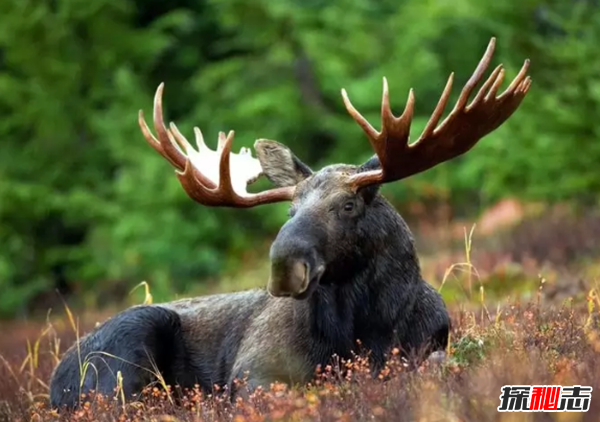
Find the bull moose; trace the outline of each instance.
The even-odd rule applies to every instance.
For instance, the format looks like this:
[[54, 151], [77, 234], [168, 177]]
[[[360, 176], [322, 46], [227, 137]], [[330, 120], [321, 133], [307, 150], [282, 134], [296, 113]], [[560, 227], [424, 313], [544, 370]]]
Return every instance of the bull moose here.
[[[50, 394], [53, 407], [76, 406], [80, 395], [90, 390], [111, 395], [117, 384], [117, 373], [121, 371], [121, 386], [127, 398], [155, 380], [157, 369], [167, 384], [190, 388], [197, 384], [207, 392], [217, 385], [233, 388], [234, 380], [246, 376], [248, 388], [268, 387], [271, 382], [304, 383], [311, 380], [318, 365], [326, 365], [333, 355], [350, 358], [358, 339], [368, 352], [374, 372], [381, 368], [392, 346], [401, 349], [403, 357], [420, 350], [422, 358], [447, 347], [450, 325], [449, 315], [440, 294], [423, 279], [412, 235], [404, 220], [379, 192], [379, 186], [420, 173], [469, 151], [479, 140], [503, 124], [518, 108], [531, 85], [528, 58], [503, 94], [497, 95], [505, 73], [502, 65], [497, 66], [468, 105], [469, 98], [491, 62], [496, 40], [492, 38], [472, 77], [467, 81], [451, 113], [438, 125], [450, 96], [454, 74], [450, 76], [438, 103], [417, 142], [408, 144], [415, 99], [411, 88], [403, 114], [396, 118], [390, 108], [387, 80], [383, 79], [381, 114], [382, 128], [378, 132], [352, 105], [344, 89], [342, 95], [346, 109], [366, 135], [376, 154], [362, 165], [333, 164], [314, 172], [287, 147], [272, 140], [259, 139], [254, 143], [257, 159], [245, 147], [237, 154], [231, 152], [234, 132], [219, 133], [217, 151], [208, 148], [198, 127], [194, 129], [198, 150], [194, 149], [172, 122], [168, 128], [164, 125], [162, 105], [163, 84], [159, 85], [154, 99], [153, 120], [157, 138], [151, 132], [140, 109], [138, 122], [146, 141], [176, 169], [176, 176], [189, 197], [206, 206], [244, 208], [290, 200], [289, 219], [281, 228], [270, 248], [270, 276], [266, 288], [179, 300], [161, 304], [133, 306], [102, 323], [66, 351], [51, 380]], [[257, 193], [248, 193], [246, 187], [263, 175], [276, 187]], [[80, 370], [83, 361], [90, 364], [83, 375]]]

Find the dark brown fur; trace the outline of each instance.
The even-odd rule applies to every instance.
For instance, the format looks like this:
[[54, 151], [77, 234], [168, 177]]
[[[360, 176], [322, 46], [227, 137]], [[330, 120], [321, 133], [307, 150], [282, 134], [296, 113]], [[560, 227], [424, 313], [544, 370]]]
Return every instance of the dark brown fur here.
[[53, 406], [76, 406], [79, 393], [92, 389], [110, 395], [116, 385], [116, 372], [121, 371], [126, 395], [136, 393], [156, 377], [144, 368], [158, 367], [168, 384], [190, 387], [197, 383], [209, 391], [214, 384], [232, 386], [232, 381], [248, 372], [250, 388], [269, 385], [273, 381], [304, 383], [311, 379], [317, 366], [329, 363], [333, 353], [347, 359], [356, 348], [356, 339], [370, 352], [374, 370], [380, 368], [391, 347], [400, 347], [406, 356], [423, 348], [426, 354], [446, 348], [450, 321], [441, 297], [422, 277], [411, 233], [402, 218], [378, 192], [378, 186], [365, 188], [355, 194], [346, 183], [347, 175], [378, 167], [378, 161], [375, 157], [362, 166], [332, 165], [314, 173], [287, 148], [273, 141], [258, 141], [256, 148], [265, 174], [277, 187], [298, 184], [290, 210], [290, 219], [281, 229], [271, 248], [271, 274], [267, 288], [229, 294], [221, 294], [154, 305], [133, 307], [108, 320], [80, 341], [81, 360], [87, 357], [96, 369], [88, 369], [80, 392], [79, 358], [75, 345], [68, 350], [53, 375], [50, 394]]

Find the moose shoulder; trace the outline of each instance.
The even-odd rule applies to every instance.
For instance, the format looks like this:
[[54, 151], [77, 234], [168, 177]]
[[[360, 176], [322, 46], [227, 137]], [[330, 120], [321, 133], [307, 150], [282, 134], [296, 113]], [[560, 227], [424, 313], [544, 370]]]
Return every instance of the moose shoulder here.
[[[249, 388], [268, 387], [271, 382], [305, 383], [311, 379], [317, 366], [327, 364], [334, 354], [347, 359], [356, 348], [357, 339], [369, 353], [374, 372], [380, 368], [392, 347], [398, 347], [404, 355], [421, 359], [447, 346], [450, 320], [441, 296], [422, 277], [412, 235], [404, 220], [378, 192], [378, 186], [417, 174], [467, 152], [482, 138], [505, 122], [516, 110], [529, 89], [528, 60], [507, 89], [497, 96], [505, 71], [498, 65], [468, 105], [468, 100], [489, 65], [496, 41], [492, 38], [483, 57], [449, 115], [438, 125], [450, 96], [452, 74], [430, 120], [417, 142], [409, 146], [408, 139], [414, 104], [412, 89], [402, 116], [396, 118], [390, 110], [387, 83], [384, 78], [381, 131], [376, 131], [351, 104], [344, 90], [342, 96], [348, 112], [364, 131], [376, 154], [362, 166], [335, 164], [314, 172], [289, 149], [276, 141], [258, 140], [255, 144], [257, 159], [246, 149], [231, 154], [233, 132], [220, 134], [216, 152], [207, 147], [199, 130], [195, 129], [198, 151], [192, 147], [172, 122], [168, 128], [164, 125], [162, 107], [162, 83], [155, 94], [153, 119], [157, 138], [152, 135], [140, 110], [139, 123], [147, 142], [176, 168], [177, 177], [189, 197], [206, 206], [249, 207], [290, 200], [289, 219], [280, 230], [270, 249], [271, 272], [266, 289], [200, 297], [162, 304], [131, 307], [106, 321], [68, 350], [52, 376], [50, 392], [52, 406], [76, 406], [81, 393], [91, 390], [110, 395], [117, 384], [117, 372], [122, 374], [122, 386], [127, 396], [138, 393], [160, 373], [167, 384], [190, 387], [196, 384], [209, 391], [215, 384], [232, 387], [233, 380], [247, 374]], [[263, 175], [276, 187], [256, 194], [247, 193], [247, 186]], [[81, 362], [88, 362], [88, 370], [80, 375]]]

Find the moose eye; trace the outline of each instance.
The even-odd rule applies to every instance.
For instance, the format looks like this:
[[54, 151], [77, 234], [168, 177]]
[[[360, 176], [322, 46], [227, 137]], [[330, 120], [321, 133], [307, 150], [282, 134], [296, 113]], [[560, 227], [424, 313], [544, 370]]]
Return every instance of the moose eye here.
[[353, 211], [355, 205], [353, 201], [349, 201], [345, 203], [343, 208], [345, 212], [349, 212]]

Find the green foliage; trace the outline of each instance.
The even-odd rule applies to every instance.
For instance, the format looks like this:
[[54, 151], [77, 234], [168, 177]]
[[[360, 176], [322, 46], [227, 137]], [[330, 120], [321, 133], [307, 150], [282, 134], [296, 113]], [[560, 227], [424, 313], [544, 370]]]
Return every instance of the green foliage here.
[[457, 342], [453, 342], [452, 346], [453, 352], [449, 358], [449, 364], [454, 365], [466, 366], [469, 365], [475, 365], [484, 359], [486, 354], [489, 350], [489, 346], [486, 344], [487, 340], [470, 335], [466, 335], [458, 340]]
[[600, 9], [587, 3], [531, 0], [511, 4], [459, 0], [454, 2], [343, 0], [337, 2], [309, 1], [172, 0], [163, 2], [57, 0], [53, 2], [5, 0], [0, 6], [0, 97], [2, 151], [0, 165], [0, 316], [25, 312], [40, 294], [57, 288], [88, 294], [115, 289], [127, 291], [142, 280], [150, 282], [157, 299], [186, 289], [220, 274], [246, 250], [257, 249], [286, 219], [285, 203], [248, 210], [211, 209], [198, 206], [185, 195], [168, 164], [145, 144], [136, 121], [140, 107], [150, 116], [154, 89], [164, 80], [167, 119], [175, 121], [184, 134], [191, 136], [193, 126], [201, 127], [208, 143], [215, 144], [218, 131], [236, 129], [235, 149], [251, 145], [256, 138], [273, 138], [287, 144], [314, 169], [332, 162], [360, 163], [373, 154], [359, 127], [346, 115], [339, 89], [346, 88], [355, 106], [378, 127], [382, 78], [388, 76], [393, 110], [400, 114], [411, 86], [416, 92], [416, 111], [412, 131], [414, 140], [423, 128], [451, 71], [456, 72], [453, 100], [474, 69], [491, 35], [499, 38], [493, 65], [503, 62], [511, 80], [527, 57], [531, 58], [532, 90], [517, 113], [466, 156], [383, 190], [396, 201], [421, 197], [423, 184], [434, 185], [469, 213], [506, 195], [554, 201], [574, 198], [583, 203], [597, 202], [600, 185], [596, 164], [600, 158], [596, 119], [600, 106], [600, 60], [594, 50], [600, 31]]

